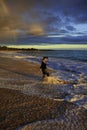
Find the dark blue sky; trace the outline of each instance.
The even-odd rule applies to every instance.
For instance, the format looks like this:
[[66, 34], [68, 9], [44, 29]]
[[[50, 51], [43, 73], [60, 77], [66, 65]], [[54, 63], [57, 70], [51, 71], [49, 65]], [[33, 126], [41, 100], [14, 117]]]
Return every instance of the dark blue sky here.
[[45, 43], [45, 44], [49, 43], [53, 44], [58, 43], [64, 43], [73, 44], [71, 43], [78, 44], [87, 44], [87, 0], [0, 0], [0, 44], [7, 44], [5, 45], [14, 44], [22, 45], [29, 44], [38, 44]]

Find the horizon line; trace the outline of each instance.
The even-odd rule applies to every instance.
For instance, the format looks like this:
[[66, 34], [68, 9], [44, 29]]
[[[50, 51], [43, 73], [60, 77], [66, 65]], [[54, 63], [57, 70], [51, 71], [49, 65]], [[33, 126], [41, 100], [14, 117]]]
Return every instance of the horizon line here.
[[14, 48], [20, 48], [20, 49], [24, 48], [25, 49], [30, 48], [43, 49], [47, 49], [51, 50], [49, 49], [53, 50], [51, 49], [55, 50], [59, 49], [57, 50], [61, 49], [59, 50], [64, 49], [71, 49], [69, 50], [73, 49], [77, 49], [77, 50], [81, 49], [82, 51], [82, 49], [87, 50], [87, 44], [82, 45], [84, 44], [53, 44], [55, 45], [51, 44], [46, 44], [48, 45], [8, 45], [7, 47], [11, 48], [9, 47]]

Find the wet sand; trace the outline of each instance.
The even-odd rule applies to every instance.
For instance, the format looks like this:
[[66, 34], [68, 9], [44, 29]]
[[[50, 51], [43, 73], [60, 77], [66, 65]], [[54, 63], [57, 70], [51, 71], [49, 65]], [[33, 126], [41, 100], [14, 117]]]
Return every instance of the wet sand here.
[[[14, 59], [10, 58], [0, 57], [0, 129], [3, 130], [23, 129], [24, 130], [41, 130], [39, 129], [46, 130], [62, 130], [62, 129], [66, 130], [70, 129], [71, 130], [75, 129], [82, 130], [86, 130], [87, 126], [87, 112], [84, 108], [80, 108], [77, 106], [71, 103], [66, 102], [61, 100], [55, 100], [54, 101], [54, 96], [59, 95], [64, 96], [64, 93], [58, 93], [56, 89], [55, 88], [55, 92], [52, 87], [53, 86], [47, 86], [46, 84], [42, 84], [41, 79], [41, 73], [39, 69], [39, 65], [25, 61], [20, 60], [18, 59]], [[51, 97], [53, 96], [53, 98], [50, 98], [46, 95], [51, 95]], [[45, 96], [43, 94], [44, 92]]]
[[[59, 116], [63, 115], [68, 107], [68, 105], [74, 106], [73, 105], [68, 103], [62, 102], [53, 101], [52, 99], [48, 99], [36, 96], [30, 96], [23, 94], [18, 91], [9, 89], [1, 88], [0, 89], [0, 99], [1, 103], [0, 108], [0, 119], [1, 117], [0, 129], [9, 129], [9, 130], [20, 126], [25, 125], [25, 124], [34, 122], [49, 119], [53, 119], [58, 117]], [[58, 110], [59, 108], [59, 112]]]

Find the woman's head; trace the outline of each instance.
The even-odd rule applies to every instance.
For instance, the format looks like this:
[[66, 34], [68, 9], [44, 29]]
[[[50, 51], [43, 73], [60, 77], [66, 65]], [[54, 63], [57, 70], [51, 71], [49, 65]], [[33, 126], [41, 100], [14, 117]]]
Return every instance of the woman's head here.
[[43, 59], [42, 60], [46, 62], [47, 62], [48, 58], [49, 57], [43, 57]]

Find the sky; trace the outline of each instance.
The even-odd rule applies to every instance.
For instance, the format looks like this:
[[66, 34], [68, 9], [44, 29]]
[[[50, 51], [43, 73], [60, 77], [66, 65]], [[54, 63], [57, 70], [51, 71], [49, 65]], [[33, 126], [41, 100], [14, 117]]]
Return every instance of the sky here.
[[32, 46], [40, 48], [63, 48], [61, 47], [70, 48], [87, 48], [87, 0], [0, 0], [0, 46], [4, 45], [14, 47], [27, 47]]

